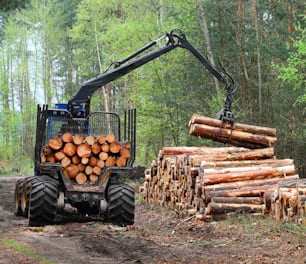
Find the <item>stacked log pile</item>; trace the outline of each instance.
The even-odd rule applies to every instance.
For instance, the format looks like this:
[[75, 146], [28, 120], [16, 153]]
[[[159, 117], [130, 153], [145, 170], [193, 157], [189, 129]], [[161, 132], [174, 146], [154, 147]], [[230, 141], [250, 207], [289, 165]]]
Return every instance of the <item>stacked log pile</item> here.
[[[270, 212], [275, 219], [286, 218], [300, 218], [305, 215], [305, 183], [301, 184], [292, 159], [276, 159], [273, 147], [276, 143], [276, 129], [236, 123], [232, 126], [227, 124], [223, 124], [218, 120], [203, 116], [193, 114], [189, 122], [190, 134], [233, 145], [229, 147], [210, 148], [206, 147], [164, 147], [160, 152], [157, 158], [152, 162], [151, 167], [145, 171], [145, 182], [141, 189], [144, 200], [149, 203], [173, 208], [179, 211], [186, 211], [200, 219], [221, 219], [233, 213], [243, 212], [264, 214]], [[287, 187], [293, 185], [289, 191]], [[298, 181], [299, 187], [295, 186]]]
[[277, 221], [284, 219], [287, 221], [294, 221], [306, 225], [306, 179], [295, 179], [288, 181], [279, 181], [276, 188], [265, 194], [265, 200], [266, 204], [270, 206], [270, 214], [271, 218]]
[[153, 161], [151, 168], [146, 170], [145, 175], [145, 182], [142, 190], [144, 200], [149, 203], [165, 206], [179, 210], [186, 210], [190, 213], [197, 214], [197, 218], [210, 219], [218, 219], [226, 216], [232, 212], [258, 212], [262, 213], [267, 212], [268, 209], [265, 204], [264, 194], [268, 191], [276, 187], [279, 181], [288, 181], [298, 178], [293, 160], [289, 159], [277, 159], [274, 155], [274, 148], [272, 147], [261, 149], [253, 149], [234, 147], [211, 148], [207, 147], [164, 147], [160, 152], [156, 160]]
[[262, 148], [274, 146], [276, 143], [276, 129], [267, 127], [262, 127], [238, 123], [236, 123], [232, 126], [228, 125], [230, 124], [223, 123], [219, 120], [196, 114], [193, 114], [190, 120], [189, 125], [190, 129], [189, 134], [206, 138], [216, 141], [224, 143], [228, 143], [232, 145], [237, 146], [244, 147], [252, 149]]
[[109, 166], [113, 166], [124, 167], [131, 154], [130, 148], [132, 143], [128, 142], [118, 142], [113, 134], [103, 135], [96, 137], [90, 135], [85, 137], [79, 134], [73, 135], [67, 131], [60, 137], [54, 137], [49, 140], [47, 145], [42, 148], [41, 156], [41, 162], [44, 163], [46, 162], [54, 164], [60, 164], [64, 169], [65, 175], [78, 184], [92, 183], [96, 182], [103, 168]]

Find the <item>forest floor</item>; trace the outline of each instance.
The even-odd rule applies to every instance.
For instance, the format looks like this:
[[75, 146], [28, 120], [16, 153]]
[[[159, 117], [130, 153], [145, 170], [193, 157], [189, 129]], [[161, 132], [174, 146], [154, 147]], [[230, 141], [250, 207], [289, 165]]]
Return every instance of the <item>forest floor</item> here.
[[136, 217], [134, 225], [122, 228], [91, 219], [78, 218], [74, 215], [66, 216], [65, 221], [56, 225], [41, 227], [28, 227], [28, 220], [14, 215], [14, 187], [17, 177], [0, 177], [0, 235], [0, 264], [31, 263], [77, 263], [82, 264], [101, 263], [105, 264], [112, 263], [214, 263], [278, 263], [299, 263], [306, 264], [306, 227], [290, 223], [277, 223], [265, 216], [238, 215], [226, 220], [214, 222], [207, 222], [199, 221], [178, 215], [172, 210], [138, 202], [136, 206]]

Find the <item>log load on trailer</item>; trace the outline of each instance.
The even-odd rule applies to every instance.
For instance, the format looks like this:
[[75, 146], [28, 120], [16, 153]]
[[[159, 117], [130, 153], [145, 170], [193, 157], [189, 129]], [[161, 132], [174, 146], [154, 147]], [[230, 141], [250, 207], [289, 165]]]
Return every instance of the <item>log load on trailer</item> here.
[[[15, 188], [15, 214], [28, 217], [30, 226], [39, 226], [54, 223], [57, 214], [68, 204], [76, 208], [79, 214], [98, 216], [114, 224], [123, 226], [133, 224], [135, 206], [134, 189], [126, 184], [120, 184], [118, 179], [132, 173], [136, 147], [136, 109], [128, 109], [121, 115], [112, 112], [90, 111], [90, 100], [95, 91], [105, 85], [127, 74], [133, 70], [179, 47], [186, 49], [192, 53], [220, 82], [224, 84], [227, 91], [224, 108], [220, 111], [220, 120], [225, 123], [233, 124], [235, 120], [231, 111], [232, 95], [237, 89], [235, 82], [226, 72], [222, 73], [205, 57], [190, 44], [181, 30], [173, 30], [150, 43], [118, 62], [112, 63], [108, 70], [95, 78], [85, 82], [67, 104], [58, 104], [53, 107], [46, 105], [37, 105], [37, 117], [35, 155], [34, 161], [35, 169], [35, 175], [17, 181]], [[154, 50], [157, 44], [159, 48]]]

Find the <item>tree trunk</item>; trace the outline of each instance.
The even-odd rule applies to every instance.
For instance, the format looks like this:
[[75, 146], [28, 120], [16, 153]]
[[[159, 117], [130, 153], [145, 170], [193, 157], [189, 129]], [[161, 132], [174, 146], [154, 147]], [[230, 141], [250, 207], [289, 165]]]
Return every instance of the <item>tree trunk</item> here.
[[[275, 137], [276, 135], [276, 129], [274, 128], [258, 126], [246, 124], [238, 123], [234, 123], [234, 129], [238, 131], [241, 131], [259, 135], [263, 135]], [[219, 127], [223, 127], [222, 121], [205, 116], [196, 114], [193, 114], [189, 122], [189, 126], [192, 124], [205, 124], [210, 126]]]
[[212, 197], [211, 201], [214, 203], [239, 204], [251, 204], [262, 205], [264, 202], [263, 197]]
[[246, 212], [251, 213], [262, 212], [263, 207], [262, 205], [250, 204], [233, 204], [219, 203], [215, 203], [211, 202], [213, 203], [209, 203], [207, 209], [207, 214], [223, 214], [231, 212], [237, 212], [241, 213]]
[[262, 105], [262, 77], [261, 64], [260, 45], [261, 41], [259, 35], [258, 17], [257, 10], [257, 5], [256, 0], [252, 0], [252, 6], [254, 14], [254, 25], [256, 34], [256, 38], [257, 46], [256, 44], [257, 54], [257, 62], [258, 84], [258, 100], [259, 114], [261, 117], [263, 108]]
[[258, 168], [258, 170], [254, 171], [232, 172], [221, 174], [213, 174], [205, 175], [205, 171], [203, 181], [204, 185], [208, 185], [212, 184], [229, 182], [240, 181], [252, 180], [259, 179], [265, 179], [282, 176], [285, 175], [294, 175], [295, 173], [295, 169], [294, 165], [288, 165], [288, 166], [273, 168]]
[[276, 142], [276, 138], [274, 137], [266, 136], [262, 135], [258, 135], [246, 132], [238, 131], [235, 130], [235, 127], [230, 129], [224, 128], [219, 127], [219, 128], [202, 124], [192, 124], [190, 127], [190, 135], [200, 136], [204, 138], [207, 138], [224, 143], [228, 143], [237, 146], [250, 148], [254, 149], [255, 148], [262, 148], [272, 146], [274, 146]]
[[270, 148], [258, 149], [254, 150], [250, 150], [246, 149], [246, 151], [236, 152], [212, 153], [210, 154], [202, 155], [198, 154], [189, 156], [189, 161], [190, 165], [195, 166], [199, 166], [203, 165], [205, 168], [205, 163], [210, 161], [214, 162], [218, 161], [241, 161], [250, 160], [267, 159], [271, 159], [274, 155], [274, 148]]
[[[200, 12], [200, 15], [202, 23], [202, 29], [205, 41], [206, 44], [208, 57], [212, 64], [214, 65], [214, 60], [212, 50], [210, 44], [210, 40], [208, 28], [206, 18], [206, 14], [205, 14], [203, 6], [201, 0], [198, 0], [198, 4]], [[219, 95], [220, 93], [219, 81], [214, 77], [214, 80], [217, 94]]]

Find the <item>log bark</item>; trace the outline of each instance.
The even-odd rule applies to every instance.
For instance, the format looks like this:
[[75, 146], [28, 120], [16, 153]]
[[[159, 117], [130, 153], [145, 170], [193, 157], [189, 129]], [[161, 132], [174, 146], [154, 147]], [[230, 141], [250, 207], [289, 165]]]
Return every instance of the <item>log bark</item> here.
[[274, 187], [269, 185], [265, 185], [263, 186], [251, 187], [247, 187], [239, 189], [231, 190], [211, 191], [205, 191], [205, 194], [206, 202], [209, 202], [212, 198], [213, 197], [263, 197], [264, 193]]
[[[189, 154], [200, 154], [207, 153], [208, 155], [209, 148], [205, 147], [188, 147], [182, 146], [180, 147], [163, 147], [161, 151], [161, 156], [165, 156], [168, 155], [173, 156], [171, 155]], [[213, 149], [211, 149], [211, 152], [213, 152]]]
[[239, 181], [232, 182], [226, 183], [221, 183], [205, 186], [205, 189], [208, 190], [216, 191], [227, 190], [240, 189], [246, 187], [255, 187], [259, 186], [266, 185], [276, 186], [279, 181], [285, 180], [298, 179], [299, 175], [295, 174], [297, 175], [287, 176], [285, 177], [287, 178], [281, 177], [277, 177], [269, 179], [264, 178], [264, 179], [255, 180]]
[[238, 161], [247, 160], [270, 159], [274, 157], [274, 147], [269, 147], [271, 148], [256, 149], [238, 152], [231, 152], [204, 154], [200, 154], [190, 155], [189, 158], [189, 162], [191, 166], [201, 166], [202, 162], [212, 161], [216, 162], [217, 161]]
[[279, 159], [273, 158], [273, 159], [253, 160], [243, 160], [223, 161], [209, 161], [203, 160], [201, 164], [201, 167], [208, 168], [215, 168], [234, 167], [257, 166], [259, 165], [264, 166], [269, 165], [274, 166], [287, 165], [291, 165], [295, 162], [291, 159]]
[[256, 171], [235, 172], [231, 173], [217, 174], [204, 175], [203, 181], [204, 185], [214, 184], [221, 183], [239, 181], [241, 181], [259, 179], [265, 179], [282, 176], [287, 175], [294, 175], [295, 173], [295, 168], [292, 164], [287, 166], [274, 168], [263, 168]]
[[262, 205], [250, 204], [239, 204], [215, 203], [212, 202], [208, 204], [207, 209], [207, 214], [223, 214], [231, 212], [244, 213], [246, 212], [251, 213], [262, 212], [263, 207]]
[[211, 201], [214, 203], [222, 203], [239, 204], [254, 204], [261, 205], [265, 202], [264, 201], [263, 197], [212, 197]]
[[[234, 123], [234, 129], [238, 131], [248, 132], [249, 133], [261, 135], [265, 135], [275, 137], [276, 135], [276, 129], [274, 128], [258, 126], [251, 125], [239, 123]], [[216, 119], [213, 119], [209, 117], [203, 116], [197, 114], [193, 114], [190, 120], [189, 125], [190, 126], [195, 123], [200, 124], [205, 124], [210, 126], [219, 127], [223, 127], [223, 125], [221, 121]]]
[[192, 135], [199, 136], [217, 141], [221, 141], [223, 143], [229, 143], [233, 145], [238, 146], [244, 147], [245, 146], [249, 148], [260, 148], [274, 146], [276, 142], [276, 138], [274, 137], [262, 135], [258, 135], [246, 132], [233, 130], [233, 128], [230, 129], [218, 127], [214, 127], [203, 124], [191, 124], [189, 134]]
[[244, 172], [259, 171], [265, 169], [281, 168], [285, 168], [292, 167], [293, 171], [294, 169], [294, 165], [289, 165], [285, 166], [279, 165], [278, 164], [274, 166], [268, 165], [262, 166], [264, 165], [256, 166], [252, 166], [236, 167], [210, 168], [204, 168], [204, 174], [205, 176], [212, 175], [220, 175], [229, 173]]

